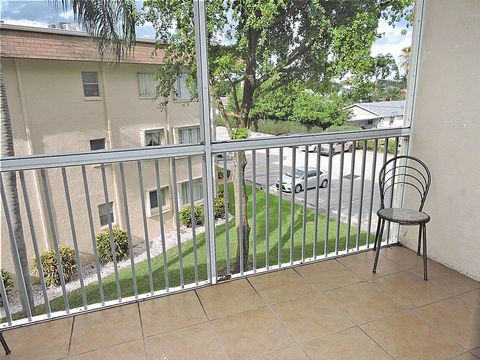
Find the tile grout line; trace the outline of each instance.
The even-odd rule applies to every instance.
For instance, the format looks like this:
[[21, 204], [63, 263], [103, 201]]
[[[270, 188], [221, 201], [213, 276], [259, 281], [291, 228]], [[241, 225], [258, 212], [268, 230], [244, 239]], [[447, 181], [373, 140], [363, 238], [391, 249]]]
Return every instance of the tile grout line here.
[[[461, 348], [468, 352], [472, 350], [467, 348], [463, 345], [459, 343], [449, 335], [437, 327], [433, 323], [423, 316], [415, 311], [414, 314], [424, 321], [428, 324], [432, 326], [437, 332], [445, 337]], [[425, 307], [432, 304], [428, 304], [421, 307]], [[444, 299], [442, 300], [446, 300], [448, 299]], [[450, 299], [452, 298], [447, 298]], [[439, 302], [434, 302], [437, 303]]]
[[[308, 284], [316, 291], [319, 293], [323, 294], [325, 292], [342, 288], [361, 283], [366, 282], [367, 282], [367, 280], [357, 279], [360, 281], [353, 283], [344, 285], [337, 287], [326, 289], [320, 289], [314, 285], [312, 284], [295, 269], [294, 269], [297, 274]], [[347, 270], [353, 273], [353, 271], [345, 265], [341, 263], [335, 259], [332, 259], [344, 267], [346, 271]], [[328, 271], [324, 273], [328, 274]], [[313, 265], [315, 264], [310, 264]]]
[[381, 349], [389, 356], [393, 359], [397, 359], [389, 352], [374, 339], [365, 331], [363, 330], [361, 326], [358, 326], [359, 329]]
[[213, 332], [218, 342], [220, 347], [226, 358], [226, 359], [230, 359], [225, 349], [221, 340], [214, 327], [211, 320], [210, 320], [208, 316], [205, 308], [195, 288], [194, 290], [195, 294], [201, 306], [207, 320], [207, 322], [210, 328]]
[[[346, 314], [340, 309], [338, 309], [344, 316], [352, 322], [352, 326], [342, 330], [336, 331], [306, 340], [302, 341], [298, 341], [293, 335], [288, 328], [284, 323], [271, 308], [270, 305], [265, 302], [253, 285], [247, 277], [246, 281], [247, 280], [254, 290], [260, 297], [264, 302], [266, 306], [273, 314], [282, 325], [288, 332], [292, 337], [295, 342], [307, 356], [309, 359], [309, 357], [304, 348], [303, 344], [312, 341], [332, 335], [340, 333], [356, 327], [360, 328], [360, 325], [355, 324], [355, 322]], [[334, 289], [337, 289], [361, 283], [368, 283], [368, 281], [360, 281], [359, 283], [351, 284], [340, 287]], [[312, 285], [317, 294], [323, 295], [322, 291], [313, 286]], [[353, 271], [345, 265], [335, 259], [333, 259], [349, 270]], [[278, 303], [285, 303], [302, 297], [297, 298], [291, 299]], [[305, 278], [294, 269], [301, 278], [308, 283]], [[396, 359], [392, 356], [381, 347], [379, 347], [383, 350], [390, 356], [394, 359]], [[313, 294], [302, 296], [303, 297], [310, 296]], [[389, 314], [384, 317], [386, 317], [393, 314]], [[369, 322], [372, 322], [379, 319], [376, 319]]]
[[294, 341], [294, 343], [297, 343], [298, 345], [298, 342], [294, 335], [293, 334], [288, 328], [285, 323], [281, 320], [271, 307], [270, 305], [266, 303], [255, 288], [250, 282], [248, 278], [247, 281], [251, 287], [252, 287], [255, 292], [260, 298], [264, 303], [266, 308], [270, 311], [277, 320], [278, 321], [279, 321], [283, 328], [287, 331]]
[[[465, 300], [459, 297], [462, 296], [469, 293], [469, 292], [466, 293], [458, 295], [455, 295], [455, 299], [456, 298], [466, 304], [469, 305], [478, 310], [480, 310], [480, 306], [477, 306], [472, 304]], [[475, 291], [480, 290], [480, 289], [476, 289], [471, 292]]]
[[142, 340], [145, 357], [147, 359], [148, 357], [146, 344], [144, 331], [143, 328], [143, 322], [140, 307], [140, 303], [137, 301], [136, 303], [139, 316], [140, 325], [141, 329]]
[[[443, 301], [444, 300], [449, 299], [457, 296], [443, 289], [430, 281], [425, 281], [422, 279], [423, 283], [427, 283], [427, 285], [431, 285], [434, 287], [447, 294], [448, 296], [433, 301], [425, 304], [420, 305], [416, 305], [412, 307], [406, 307], [403, 305], [397, 302], [397, 303], [405, 308], [405, 309], [412, 310], [428, 305]], [[366, 282], [373, 286], [379, 291], [386, 296], [394, 301], [397, 301], [391, 297], [387, 291], [377, 286], [374, 282], [374, 281], [378, 279], [373, 279]], [[386, 275], [385, 276], [385, 277], [389, 276], [393, 276], [398, 274], [405, 273], [409, 272], [411, 274], [419, 278], [420, 278], [409, 270], [405, 270], [407, 271], [403, 271]]]

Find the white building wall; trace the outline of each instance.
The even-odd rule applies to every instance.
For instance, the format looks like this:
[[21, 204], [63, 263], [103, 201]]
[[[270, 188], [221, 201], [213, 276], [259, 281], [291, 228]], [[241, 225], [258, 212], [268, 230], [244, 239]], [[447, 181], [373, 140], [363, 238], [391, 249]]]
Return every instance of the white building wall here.
[[[90, 151], [90, 139], [107, 138], [107, 148], [128, 148], [141, 147], [143, 129], [164, 128], [168, 144], [173, 144], [173, 135], [175, 127], [199, 124], [198, 103], [178, 102], [171, 100], [165, 112], [160, 110], [153, 98], [140, 98], [137, 72], [155, 72], [159, 65], [123, 64], [119, 66], [73, 61], [62, 61], [27, 59], [2, 59], [14, 136], [15, 155], [64, 153]], [[147, 191], [156, 187], [154, 161], [142, 161], [144, 191], [141, 195], [136, 163], [125, 164], [126, 186], [132, 236], [135, 243], [145, 241], [141, 201], [143, 195], [148, 207]], [[93, 251], [82, 176], [80, 167], [67, 168], [69, 187], [75, 222], [75, 228], [80, 251], [85, 258], [91, 256]], [[57, 169], [49, 169], [46, 176], [52, 207], [55, 230], [59, 243], [73, 245], [61, 171]], [[40, 249], [49, 249], [52, 245], [52, 232], [46, 214], [46, 207], [40, 175], [29, 171], [26, 175], [29, 199], [31, 203], [37, 239]], [[125, 230], [126, 223], [118, 165], [105, 165], [109, 200], [114, 202], [115, 222]], [[100, 166], [86, 166], [95, 233], [101, 230], [97, 205], [105, 202]], [[172, 230], [174, 225], [173, 186], [169, 160], [160, 160], [161, 185], [169, 187], [169, 197], [164, 215], [166, 230]], [[97, 71], [100, 90], [100, 98], [84, 98], [80, 71]], [[1, 216], [1, 240], [0, 266], [12, 272], [13, 268], [5, 219]], [[24, 232], [30, 258], [34, 254], [20, 187], [18, 182]], [[147, 216], [147, 225], [150, 239], [160, 236], [159, 215]], [[180, 159], [177, 163], [177, 182], [189, 179], [185, 159]], [[195, 158], [193, 162], [193, 177], [200, 177], [202, 172], [200, 158]]]
[[[430, 257], [475, 279], [480, 281], [480, 232], [479, 228], [480, 212], [480, 143], [480, 2], [476, 0], [426, 0], [422, 42], [413, 123], [413, 136], [411, 146], [411, 154], [422, 159], [429, 165], [433, 179], [431, 190], [424, 209], [433, 218], [428, 226], [428, 253]], [[402, 242], [411, 249], [416, 249], [417, 229], [409, 227], [406, 236]], [[407, 205], [415, 206], [414, 198], [408, 198]]]

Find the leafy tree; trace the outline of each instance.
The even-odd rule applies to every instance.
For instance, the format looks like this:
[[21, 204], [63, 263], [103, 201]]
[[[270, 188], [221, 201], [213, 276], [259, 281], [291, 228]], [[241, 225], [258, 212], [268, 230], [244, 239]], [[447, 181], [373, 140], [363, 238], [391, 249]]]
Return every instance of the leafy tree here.
[[398, 100], [405, 100], [405, 83], [401, 80], [381, 80], [367, 81], [352, 81], [348, 90], [344, 95], [344, 100], [346, 104], [351, 104], [357, 102], [391, 101]]
[[[365, 0], [361, 1], [339, 0], [335, 1], [319, 0], [212, 0], [205, 3], [207, 14], [207, 44], [208, 48], [210, 92], [224, 122], [231, 133], [231, 128], [250, 128], [255, 100], [263, 93], [270, 92], [293, 81], [318, 83], [328, 88], [332, 78], [355, 73], [375, 73], [380, 58], [371, 58], [370, 48], [377, 36], [376, 31], [380, 17], [388, 18], [403, 16], [413, 0]], [[164, 63], [158, 73], [159, 84], [157, 91], [161, 104], [165, 104], [173, 90], [176, 75], [186, 68], [189, 72], [191, 82], [195, 80], [196, 58], [193, 2], [186, 0], [146, 0], [144, 4], [145, 18], [153, 24], [161, 47], [165, 51]], [[235, 215], [238, 239], [237, 253], [234, 271], [240, 271], [240, 245], [244, 252], [243, 267], [247, 266], [250, 229], [247, 213], [247, 196], [243, 182], [239, 187], [239, 179], [234, 179], [236, 204], [242, 196], [242, 208], [235, 206]], [[244, 152], [240, 151], [234, 155], [234, 177], [241, 176], [242, 183], [247, 160]], [[234, 111], [228, 111], [220, 101], [220, 96], [227, 86], [230, 90]]]
[[296, 100], [300, 92], [304, 91], [304, 87], [294, 82], [264, 93], [256, 98], [253, 106], [250, 112], [250, 116], [254, 130], [256, 130], [256, 123], [261, 119], [263, 120], [286, 121], [293, 119], [293, 111]]
[[348, 118], [349, 114], [349, 111], [343, 109], [343, 103], [341, 97], [336, 95], [324, 96], [308, 91], [302, 91], [299, 94], [294, 104], [293, 113], [293, 119], [310, 128], [314, 126], [319, 126], [324, 130], [334, 125], [339, 126], [343, 125]]

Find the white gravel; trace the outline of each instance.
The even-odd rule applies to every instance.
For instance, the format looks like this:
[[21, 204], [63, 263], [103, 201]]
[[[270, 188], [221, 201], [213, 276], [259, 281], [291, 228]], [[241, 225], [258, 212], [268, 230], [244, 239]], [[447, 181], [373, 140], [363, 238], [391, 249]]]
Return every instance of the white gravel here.
[[[83, 281], [85, 286], [97, 282], [97, 274], [95, 264], [93, 263], [82, 266]], [[14, 290], [8, 296], [10, 311], [12, 314], [22, 310], [18, 290]], [[135, 265], [147, 259], [145, 247], [145, 243], [141, 243], [134, 246], [133, 251]], [[150, 240], [150, 254], [151, 258], [162, 254], [162, 244], [160, 236]], [[165, 234], [165, 245], [167, 250], [177, 246], [177, 231], [173, 230]], [[32, 288], [35, 306], [44, 304], [44, 299], [40, 284], [34, 284]], [[47, 290], [49, 300], [62, 296], [62, 288], [59, 286], [49, 286]], [[101, 264], [101, 275], [103, 279], [114, 272], [114, 268], [113, 261], [105, 264]], [[180, 237], [182, 243], [192, 239], [192, 228], [180, 227]], [[80, 283], [78, 279], [68, 282], [66, 286], [67, 293], [80, 288]], [[130, 267], [130, 258], [129, 257], [116, 263], [119, 270]], [[205, 225], [195, 227], [197, 236], [205, 232]], [[225, 219], [217, 219], [215, 225], [217, 226], [225, 223]], [[3, 305], [0, 308], [0, 316], [4, 318], [5, 314]], [[228, 216], [231, 220], [232, 215]]]

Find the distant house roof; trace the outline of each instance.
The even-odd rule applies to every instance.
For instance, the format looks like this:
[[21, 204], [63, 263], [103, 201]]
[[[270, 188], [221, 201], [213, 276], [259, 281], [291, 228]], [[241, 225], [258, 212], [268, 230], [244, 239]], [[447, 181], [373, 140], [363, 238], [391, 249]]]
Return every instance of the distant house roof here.
[[[97, 46], [94, 41], [83, 32], [45, 28], [40, 28], [3, 24], [0, 27], [1, 58], [16, 58], [35, 59], [58, 60], [91, 61], [101, 61]], [[156, 50], [155, 43], [153, 40], [141, 39], [137, 39], [136, 46], [128, 56], [122, 60], [122, 63], [151, 64], [162, 64], [164, 55], [162, 50]]]
[[359, 107], [379, 117], [385, 118], [383, 117], [403, 116], [404, 112], [405, 105], [405, 101], [382, 101], [380, 102], [372, 102], [356, 103], [346, 107], [345, 109], [350, 109], [354, 107]]

